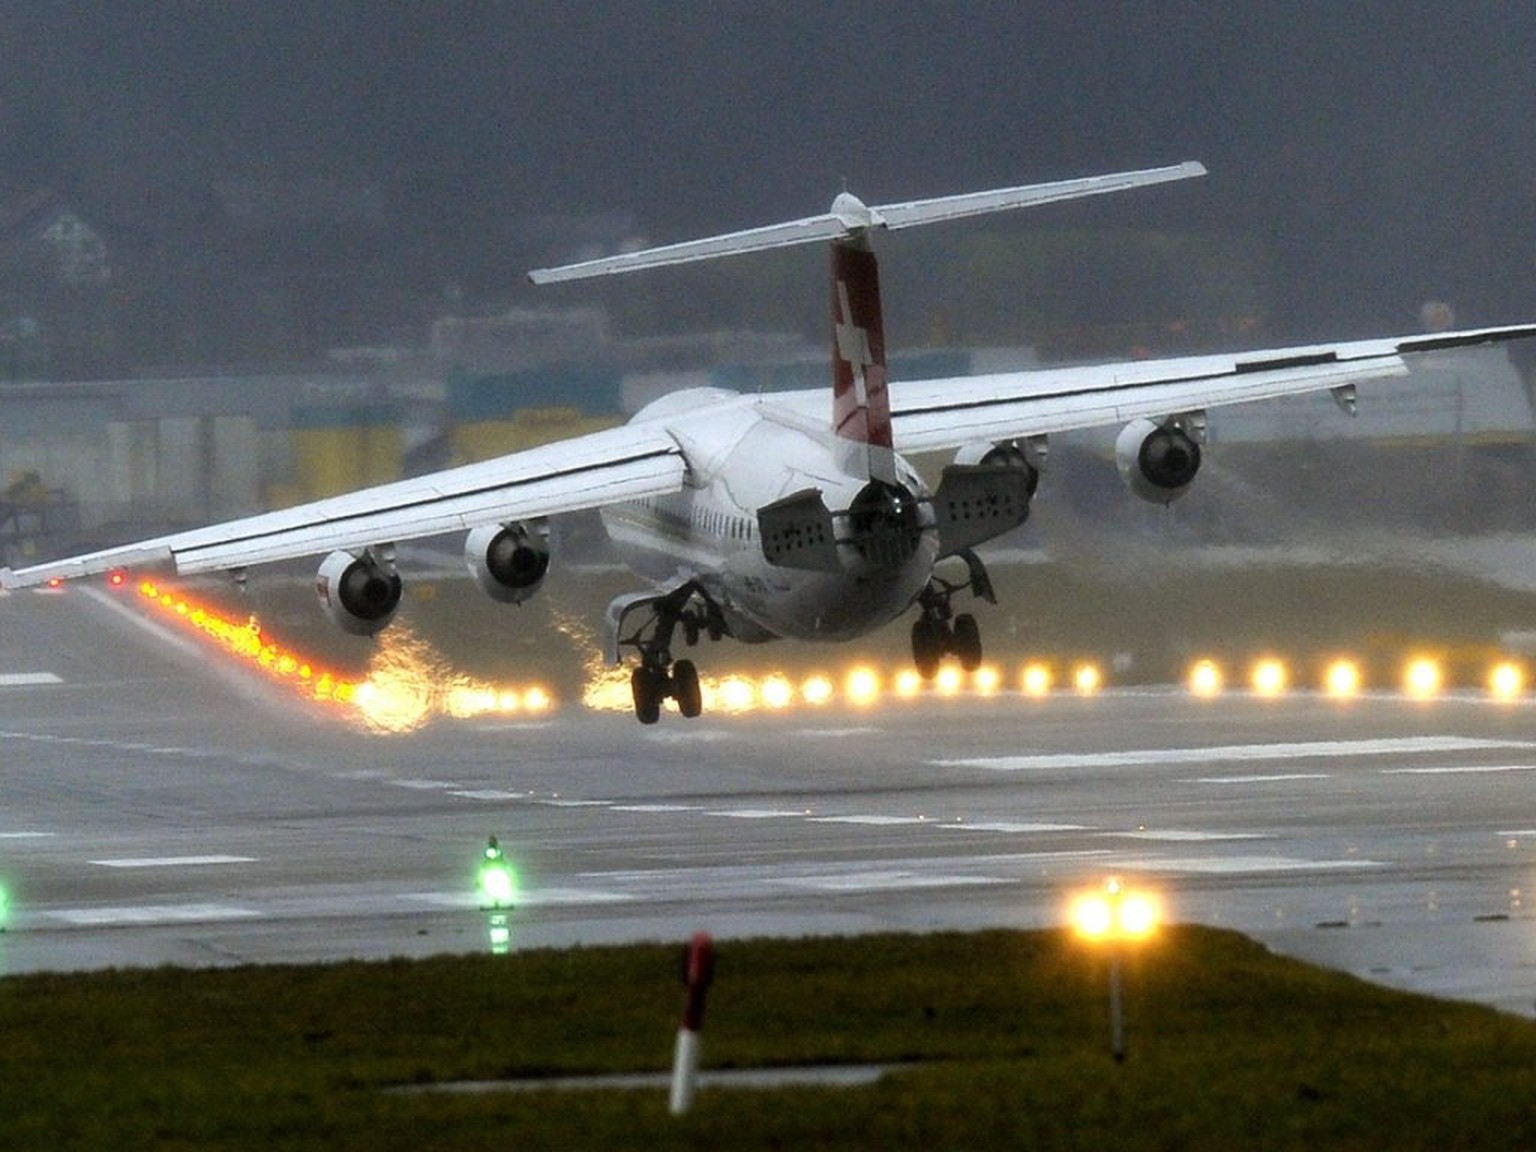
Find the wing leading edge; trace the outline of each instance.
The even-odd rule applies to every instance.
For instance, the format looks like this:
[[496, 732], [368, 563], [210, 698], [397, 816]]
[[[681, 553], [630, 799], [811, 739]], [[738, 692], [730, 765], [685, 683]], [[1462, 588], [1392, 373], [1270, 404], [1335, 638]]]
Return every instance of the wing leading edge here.
[[243, 568], [250, 565], [429, 536], [485, 524], [559, 514], [675, 491], [682, 487], [686, 466], [678, 444], [660, 428], [627, 425], [486, 461], [220, 524], [14, 570], [0, 568], [0, 587], [11, 590], [122, 569], [166, 568], [182, 574]]

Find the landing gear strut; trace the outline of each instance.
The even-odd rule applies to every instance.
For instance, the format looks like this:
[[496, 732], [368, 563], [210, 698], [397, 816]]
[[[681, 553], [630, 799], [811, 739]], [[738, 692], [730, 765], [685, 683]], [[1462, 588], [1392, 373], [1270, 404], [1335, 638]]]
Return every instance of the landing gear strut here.
[[676, 630], [681, 626], [686, 643], [692, 646], [703, 636], [717, 641], [727, 633], [723, 613], [697, 582], [690, 582], [662, 596], [617, 600], [609, 615], [618, 614], [616, 627], [621, 629], [624, 616], [636, 608], [649, 608], [648, 618], [633, 633], [618, 636], [616, 646], [633, 648], [641, 657], [630, 678], [636, 718], [644, 725], [658, 722], [663, 703], [670, 698], [676, 700], [679, 712], [686, 718], [695, 718], [702, 713], [702, 696], [697, 668], [691, 660], [672, 660], [671, 643]]
[[981, 665], [983, 653], [979, 627], [974, 616], [967, 613], [954, 615], [951, 602], [955, 593], [969, 589], [975, 596], [995, 604], [996, 598], [990, 579], [980, 559], [968, 549], [955, 553], [967, 564], [967, 579], [959, 584], [934, 576], [918, 596], [920, 615], [913, 625], [911, 641], [914, 664], [922, 679], [931, 680], [936, 676], [941, 662], [946, 655], [955, 655], [964, 670], [973, 671]]

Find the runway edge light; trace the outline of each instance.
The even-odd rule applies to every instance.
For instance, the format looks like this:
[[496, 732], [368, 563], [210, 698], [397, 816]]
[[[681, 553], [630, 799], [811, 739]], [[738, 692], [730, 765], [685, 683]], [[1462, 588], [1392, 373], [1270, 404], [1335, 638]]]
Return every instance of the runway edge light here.
[[1098, 889], [1075, 896], [1069, 906], [1069, 920], [1080, 938], [1108, 948], [1110, 963], [1111, 1054], [1116, 1063], [1123, 1063], [1126, 1052], [1123, 1014], [1122, 955], [1125, 946], [1147, 940], [1157, 929], [1162, 915], [1158, 900], [1151, 892], [1127, 888], [1118, 877], [1111, 877]]

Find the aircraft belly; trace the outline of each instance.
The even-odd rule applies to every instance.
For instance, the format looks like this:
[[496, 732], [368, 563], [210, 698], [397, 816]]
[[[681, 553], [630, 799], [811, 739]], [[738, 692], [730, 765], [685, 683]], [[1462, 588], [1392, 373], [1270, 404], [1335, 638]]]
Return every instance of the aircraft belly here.
[[728, 565], [721, 575], [722, 597], [732, 611], [777, 637], [815, 641], [842, 641], [857, 638], [890, 622], [905, 611], [926, 584], [936, 556], [936, 541], [926, 540], [915, 556], [900, 568], [859, 575], [790, 570], [767, 565], [758, 552], [747, 563]]

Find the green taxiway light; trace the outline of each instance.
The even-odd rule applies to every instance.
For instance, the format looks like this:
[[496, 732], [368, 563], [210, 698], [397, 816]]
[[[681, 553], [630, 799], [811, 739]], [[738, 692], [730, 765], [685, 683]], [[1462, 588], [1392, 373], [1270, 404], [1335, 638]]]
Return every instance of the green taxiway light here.
[[504, 860], [497, 858], [483, 865], [479, 873], [479, 886], [481, 894], [491, 906], [499, 908], [512, 906], [516, 899], [518, 888], [516, 873]]

